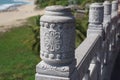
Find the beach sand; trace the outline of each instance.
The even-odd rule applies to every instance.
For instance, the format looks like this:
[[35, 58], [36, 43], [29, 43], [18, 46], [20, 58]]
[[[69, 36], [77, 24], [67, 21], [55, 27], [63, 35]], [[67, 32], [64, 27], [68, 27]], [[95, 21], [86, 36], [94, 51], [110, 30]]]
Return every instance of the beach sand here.
[[[26, 4], [28, 5], [24, 5], [17, 8], [17, 10], [8, 12], [0, 12], [0, 26], [6, 26], [7, 29], [7, 26], [20, 25], [22, 21], [23, 22], [26, 18], [37, 15], [41, 15], [45, 12], [42, 10], [35, 10], [35, 5], [33, 4]], [[29, 1], [33, 2], [33, 0], [26, 0]]]

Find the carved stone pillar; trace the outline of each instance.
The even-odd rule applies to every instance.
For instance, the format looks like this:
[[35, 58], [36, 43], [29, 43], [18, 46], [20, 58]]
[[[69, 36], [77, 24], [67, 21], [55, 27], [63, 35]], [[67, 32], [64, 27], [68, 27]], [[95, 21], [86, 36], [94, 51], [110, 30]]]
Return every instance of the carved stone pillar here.
[[112, 2], [112, 12], [114, 12], [118, 10], [118, 2], [119, 1], [115, 0], [113, 1]]
[[106, 1], [103, 3], [104, 7], [104, 17], [103, 22], [110, 22], [111, 18], [111, 5], [110, 1]]
[[103, 5], [100, 3], [94, 3], [90, 5], [89, 14], [89, 23], [87, 32], [87, 36], [91, 36], [91, 37], [95, 35], [100, 35], [101, 37], [100, 43], [98, 45], [99, 47], [97, 48], [99, 48], [96, 54], [97, 56], [97, 62], [100, 63], [100, 65], [97, 72], [98, 72], [99, 76], [98, 74], [99, 78], [101, 78], [101, 71], [102, 73], [101, 69], [102, 65], [101, 64], [103, 64], [103, 57], [104, 55], [102, 45], [103, 47], [102, 43], [103, 45], [103, 35], [104, 37], [103, 30], [103, 23], [102, 25], [103, 21], [103, 12], [104, 14]]
[[104, 57], [105, 55], [104, 59], [105, 57], [104, 64], [108, 64], [107, 63], [109, 59], [109, 48], [110, 38], [109, 40], [110, 36], [111, 24], [111, 5], [110, 1], [106, 1], [103, 3], [104, 7], [104, 15], [103, 26], [105, 34], [104, 38], [105, 36], [103, 44], [104, 52]]
[[117, 17], [118, 13], [118, 1], [116, 0], [114, 1], [112, 1], [112, 19], [113, 17], [112, 22], [112, 27], [111, 34], [112, 38], [110, 50], [113, 51], [111, 52], [115, 51], [116, 43], [116, 37], [117, 27], [118, 25], [117, 24], [118, 18], [117, 20], [118, 15]]
[[100, 3], [92, 3], [94, 4], [90, 5], [89, 16], [89, 26], [87, 32], [87, 36], [91, 35], [92, 33], [93, 35], [97, 33], [98, 34], [100, 34], [100, 32], [102, 36], [103, 28], [103, 24], [102, 26], [103, 18], [103, 11], [104, 13], [103, 9], [103, 5]]
[[50, 6], [45, 9], [45, 14], [41, 17], [40, 22], [41, 27], [40, 31], [41, 45], [41, 53], [40, 55], [42, 60], [36, 67], [36, 80], [69, 80], [71, 79], [70, 76], [75, 69], [76, 62], [74, 54], [75, 50], [75, 20], [72, 14], [70, 9], [66, 7], [58, 6]]
[[[103, 4], [104, 5], [104, 19], [103, 19], [103, 27], [105, 31], [106, 34], [107, 30], [109, 31], [111, 27], [109, 26], [109, 28], [107, 28], [111, 21], [111, 4], [110, 1], [106, 1]], [[109, 29], [109, 30], [108, 29]]]

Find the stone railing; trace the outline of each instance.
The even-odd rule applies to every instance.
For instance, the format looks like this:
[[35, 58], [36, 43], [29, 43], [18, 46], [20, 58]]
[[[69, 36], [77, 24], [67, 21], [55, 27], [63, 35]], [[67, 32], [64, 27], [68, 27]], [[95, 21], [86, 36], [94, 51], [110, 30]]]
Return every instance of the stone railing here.
[[40, 55], [42, 60], [36, 67], [36, 71], [35, 80], [110, 80], [110, 78], [112, 70], [117, 54], [120, 49], [118, 46], [119, 46], [119, 40], [118, 36], [120, 35], [119, 21], [118, 10], [118, 2], [114, 0], [111, 4], [109, 1], [105, 1], [102, 5], [102, 3], [94, 3], [90, 5], [89, 14], [89, 24], [87, 32], [87, 37], [77, 49], [75, 51], [75, 20], [69, 8], [60, 6], [55, 6], [47, 7], [45, 13], [46, 14], [42, 16], [40, 20], [41, 27], [40, 31], [41, 43], [41, 53]]

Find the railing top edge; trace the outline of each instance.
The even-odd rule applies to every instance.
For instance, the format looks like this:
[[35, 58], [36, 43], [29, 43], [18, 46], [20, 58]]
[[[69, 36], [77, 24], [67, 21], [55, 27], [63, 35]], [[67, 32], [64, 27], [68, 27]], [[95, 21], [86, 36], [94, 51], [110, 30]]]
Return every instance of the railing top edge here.
[[90, 53], [91, 51], [91, 50], [99, 40], [100, 39], [100, 35], [98, 34], [93, 34], [95, 35], [91, 35], [84, 40], [78, 47], [75, 51], [75, 57], [77, 60], [77, 65], [75, 66], [77, 66], [83, 62], [85, 55]]

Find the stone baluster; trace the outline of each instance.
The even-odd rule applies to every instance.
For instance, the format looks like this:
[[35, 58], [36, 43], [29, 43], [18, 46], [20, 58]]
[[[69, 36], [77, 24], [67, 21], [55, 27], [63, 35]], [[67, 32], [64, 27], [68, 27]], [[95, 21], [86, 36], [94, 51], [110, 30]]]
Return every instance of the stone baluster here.
[[108, 34], [110, 34], [111, 24], [111, 5], [110, 1], [106, 1], [103, 3], [104, 7], [104, 14], [103, 27], [104, 28], [105, 36], [103, 44], [104, 51], [105, 55], [104, 53], [105, 57], [104, 56], [105, 60], [104, 58], [104, 64], [108, 64], [107, 63], [109, 59], [109, 48], [110, 38], [109, 40], [110, 35]]
[[106, 23], [110, 22], [111, 18], [111, 5], [110, 1], [106, 1], [103, 3], [104, 7], [104, 17], [103, 22], [107, 22]]
[[112, 1], [112, 24], [111, 35], [112, 37], [111, 44], [110, 48], [111, 54], [115, 51], [116, 41], [116, 32], [117, 26], [117, 22], [118, 8], [118, 1], [116, 0], [114, 1]]
[[103, 24], [102, 26], [103, 20], [103, 11], [104, 13], [103, 9], [103, 5], [100, 3], [92, 3], [94, 4], [90, 5], [89, 16], [89, 26], [87, 32], [87, 36], [91, 35], [94, 34], [92, 35], [96, 34], [100, 34], [102, 37], [103, 29]]
[[41, 45], [41, 53], [40, 55], [42, 60], [36, 67], [36, 80], [72, 80], [72, 79], [76, 80], [75, 78], [71, 78], [73, 72], [74, 72], [76, 64], [75, 55], [74, 56], [75, 50], [75, 19], [72, 14], [70, 9], [66, 7], [60, 6], [50, 6], [45, 9], [45, 14], [41, 17], [40, 22], [41, 27], [40, 31]]
[[99, 76], [97, 77], [101, 78], [101, 67], [102, 65], [101, 64], [103, 64], [103, 57], [104, 55], [101, 46], [102, 48], [103, 35], [104, 37], [103, 32], [103, 23], [102, 25], [103, 21], [103, 12], [104, 14], [103, 5], [100, 3], [94, 3], [90, 5], [89, 14], [89, 23], [87, 33], [87, 38], [89, 36], [93, 37], [92, 36], [96, 35], [96, 34], [101, 36], [101, 38], [100, 42], [98, 46], [99, 46], [99, 48], [97, 54], [96, 52], [97, 56], [98, 63], [100, 63], [101, 66], [98, 66], [98, 72]]
[[118, 41], [119, 31], [119, 19], [118, 6], [118, 2], [119, 4], [118, 0], [114, 1], [113, 2], [114, 11], [116, 14], [115, 13], [116, 19], [114, 21], [116, 22], [114, 23], [115, 29], [115, 36], [116, 34], [115, 39], [115, 49], [117, 50], [115, 50], [117, 54], [119, 51], [118, 45], [120, 44], [118, 44], [119, 40]]
[[118, 2], [119, 1], [115, 0], [113, 1], [112, 2], [112, 13], [116, 12], [118, 9]]
[[120, 30], [118, 29], [120, 29], [119, 22], [119, 16], [120, 18], [119, 13], [119, 1], [117, 1], [117, 7], [118, 5], [117, 10], [117, 22], [116, 35], [116, 42], [117, 54], [119, 52], [120, 48], [118, 47], [120, 44], [119, 43], [120, 39], [119, 41]]
[[[103, 21], [103, 11], [104, 13], [103, 9], [103, 5], [100, 3], [92, 3], [94, 4], [90, 5], [89, 16], [89, 23], [87, 32], [87, 36], [89, 36], [93, 35], [93, 36], [97, 34], [99, 34], [101, 37], [102, 38], [101, 41], [104, 41], [102, 40], [103, 38], [103, 23], [102, 25]], [[101, 54], [100, 53], [100, 55], [101, 55]]]

